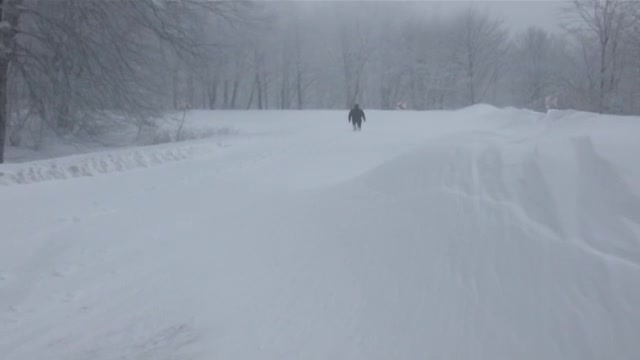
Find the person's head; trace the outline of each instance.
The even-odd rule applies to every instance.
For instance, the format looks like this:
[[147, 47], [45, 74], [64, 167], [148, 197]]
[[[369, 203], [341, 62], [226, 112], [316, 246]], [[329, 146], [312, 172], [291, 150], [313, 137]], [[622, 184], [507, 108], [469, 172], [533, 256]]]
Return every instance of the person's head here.
[[359, 108], [359, 104], [355, 103], [357, 104], [354, 104], [354, 109], [358, 109]]

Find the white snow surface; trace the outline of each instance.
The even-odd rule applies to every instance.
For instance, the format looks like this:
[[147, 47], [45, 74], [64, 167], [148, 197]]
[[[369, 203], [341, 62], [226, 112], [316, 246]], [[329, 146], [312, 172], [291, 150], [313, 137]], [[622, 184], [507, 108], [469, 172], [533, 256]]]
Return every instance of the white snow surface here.
[[640, 119], [561, 111], [543, 113], [478, 106], [455, 112], [368, 112], [362, 133], [352, 133], [344, 112], [196, 112], [192, 120], [237, 130], [227, 137], [96, 153], [0, 167], [0, 306], [0, 360], [27, 360], [372, 359], [576, 359], [640, 359], [640, 161]]

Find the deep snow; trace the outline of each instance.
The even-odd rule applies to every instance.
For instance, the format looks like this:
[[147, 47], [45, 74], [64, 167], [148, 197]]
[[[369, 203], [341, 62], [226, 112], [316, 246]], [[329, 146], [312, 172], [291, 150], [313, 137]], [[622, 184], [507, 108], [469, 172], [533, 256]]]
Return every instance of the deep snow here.
[[478, 106], [455, 112], [368, 112], [362, 133], [353, 133], [342, 112], [193, 112], [190, 122], [235, 130], [229, 137], [97, 153], [0, 167], [0, 336], [0, 360], [66, 359], [466, 359], [639, 359], [640, 351], [640, 166], [638, 162], [640, 119], [560, 111], [543, 114], [520, 110]]

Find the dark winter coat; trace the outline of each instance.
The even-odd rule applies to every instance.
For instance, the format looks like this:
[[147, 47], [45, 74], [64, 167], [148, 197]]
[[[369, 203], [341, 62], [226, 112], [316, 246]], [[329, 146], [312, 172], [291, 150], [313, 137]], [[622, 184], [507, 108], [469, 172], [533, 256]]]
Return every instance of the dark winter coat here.
[[349, 122], [357, 123], [361, 123], [363, 120], [366, 121], [366, 118], [364, 113], [363, 110], [358, 107], [354, 107], [349, 113]]

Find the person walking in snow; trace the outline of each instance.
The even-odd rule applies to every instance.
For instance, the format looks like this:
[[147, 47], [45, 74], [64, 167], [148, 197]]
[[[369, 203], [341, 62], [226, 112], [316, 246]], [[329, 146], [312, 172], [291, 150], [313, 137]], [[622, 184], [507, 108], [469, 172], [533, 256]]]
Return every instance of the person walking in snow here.
[[359, 131], [361, 130], [362, 122], [366, 121], [366, 117], [362, 109], [360, 109], [359, 105], [357, 104], [356, 103], [349, 113], [349, 122], [353, 124], [353, 130], [355, 131]]

